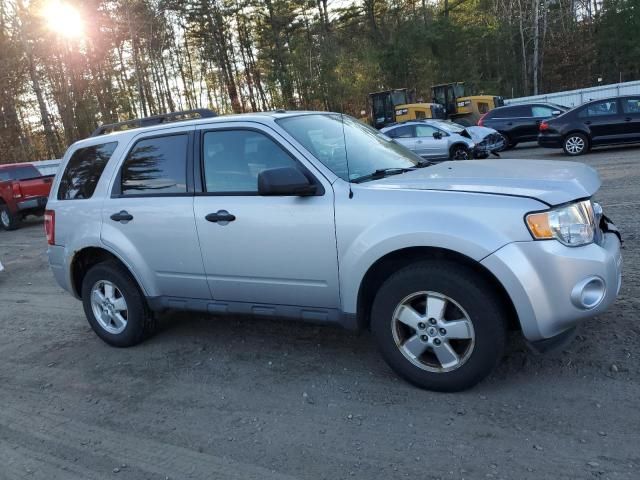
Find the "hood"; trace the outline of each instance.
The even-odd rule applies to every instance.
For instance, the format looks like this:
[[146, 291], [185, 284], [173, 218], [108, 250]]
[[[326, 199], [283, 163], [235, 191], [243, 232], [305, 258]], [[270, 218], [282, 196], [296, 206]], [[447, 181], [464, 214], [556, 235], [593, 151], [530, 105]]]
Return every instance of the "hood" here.
[[594, 169], [579, 162], [558, 161], [520, 160], [490, 160], [449, 161], [363, 184], [370, 188], [463, 191], [535, 198], [550, 205], [556, 205], [591, 196], [599, 189], [601, 182], [598, 174]]
[[491, 128], [479, 126], [470, 126], [464, 128], [474, 142], [478, 143], [490, 135], [498, 133], [497, 131]]

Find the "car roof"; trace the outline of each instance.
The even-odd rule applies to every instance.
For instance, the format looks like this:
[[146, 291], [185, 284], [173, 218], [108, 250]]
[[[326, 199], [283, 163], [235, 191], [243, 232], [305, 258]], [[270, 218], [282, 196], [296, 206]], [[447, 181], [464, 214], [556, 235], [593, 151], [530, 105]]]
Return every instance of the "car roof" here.
[[408, 120], [400, 122], [395, 122], [384, 127], [379, 131], [384, 131], [388, 130], [402, 126], [409, 125], [415, 125], [435, 123], [456, 123], [452, 121], [445, 119], [415, 119], [413, 120]]
[[124, 136], [129, 137], [145, 132], [151, 132], [170, 128], [181, 127], [195, 126], [203, 124], [208, 124], [228, 122], [256, 122], [263, 123], [272, 122], [279, 119], [304, 115], [321, 114], [328, 115], [337, 113], [333, 112], [298, 110], [285, 110], [282, 109], [273, 111], [218, 115], [210, 117], [189, 119], [177, 121], [155, 124], [147, 126], [130, 128], [92, 136], [77, 141], [71, 147], [75, 148], [89, 146], [115, 141]]

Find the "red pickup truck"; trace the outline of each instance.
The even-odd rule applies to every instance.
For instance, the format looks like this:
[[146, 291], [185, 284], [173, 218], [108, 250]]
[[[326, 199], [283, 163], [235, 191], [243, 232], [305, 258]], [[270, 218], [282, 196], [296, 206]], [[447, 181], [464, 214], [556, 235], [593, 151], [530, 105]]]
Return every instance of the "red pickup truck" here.
[[34, 165], [26, 163], [8, 164], [0, 165], [0, 226], [7, 230], [12, 230], [18, 228], [22, 220], [28, 215], [43, 215], [52, 183], [55, 175], [43, 176]]

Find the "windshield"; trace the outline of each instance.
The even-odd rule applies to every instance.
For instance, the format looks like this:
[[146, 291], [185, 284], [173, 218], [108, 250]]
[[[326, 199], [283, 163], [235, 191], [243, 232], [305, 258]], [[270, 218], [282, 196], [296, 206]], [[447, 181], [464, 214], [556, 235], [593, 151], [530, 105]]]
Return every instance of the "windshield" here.
[[422, 159], [404, 147], [394, 142], [388, 137], [349, 116], [337, 114], [311, 114], [284, 118], [277, 120], [280, 125], [330, 170], [345, 181], [357, 179], [383, 169], [399, 169], [412, 168], [420, 165]]
[[448, 132], [453, 133], [457, 133], [461, 132], [466, 128], [456, 123], [449, 121], [436, 121], [438, 122], [433, 122], [433, 125], [438, 127]]

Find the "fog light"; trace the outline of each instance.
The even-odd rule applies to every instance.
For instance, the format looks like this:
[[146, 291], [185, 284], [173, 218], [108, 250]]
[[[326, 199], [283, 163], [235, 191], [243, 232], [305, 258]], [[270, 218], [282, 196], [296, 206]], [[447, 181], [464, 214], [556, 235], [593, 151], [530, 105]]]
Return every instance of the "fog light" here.
[[606, 291], [606, 287], [604, 281], [599, 277], [589, 277], [576, 284], [571, 293], [571, 301], [578, 308], [587, 310], [595, 308], [604, 298]]

